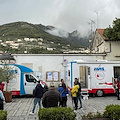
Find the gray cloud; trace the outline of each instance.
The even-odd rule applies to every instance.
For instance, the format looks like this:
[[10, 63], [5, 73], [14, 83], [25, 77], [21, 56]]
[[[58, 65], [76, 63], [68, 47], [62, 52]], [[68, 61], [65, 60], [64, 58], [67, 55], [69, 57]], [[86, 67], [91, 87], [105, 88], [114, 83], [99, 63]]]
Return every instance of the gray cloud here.
[[[97, 24], [100, 25], [97, 27], [101, 28], [105, 28], [112, 24], [112, 23], [115, 18], [120, 16], [119, 10], [120, 12], [120, 1], [118, 0], [0, 0], [0, 25], [12, 22], [21, 21], [29, 22], [35, 24], [53, 25], [54, 26], [67, 31], [70, 32], [75, 31], [73, 30], [78, 30], [83, 34], [87, 33], [91, 28], [90, 24], [87, 24], [91, 22], [90, 20], [96, 21], [95, 22], [96, 24], [94, 25], [93, 26], [93, 31], [97, 25]], [[97, 22], [97, 15], [95, 11], [97, 11], [98, 15], [98, 23]]]

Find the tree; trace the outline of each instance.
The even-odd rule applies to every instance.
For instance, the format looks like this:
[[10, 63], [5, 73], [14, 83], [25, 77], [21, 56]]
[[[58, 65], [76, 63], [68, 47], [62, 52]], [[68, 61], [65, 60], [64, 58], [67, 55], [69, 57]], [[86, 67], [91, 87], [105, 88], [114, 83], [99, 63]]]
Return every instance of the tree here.
[[113, 24], [111, 28], [109, 24], [109, 27], [104, 30], [103, 36], [107, 39], [116, 40], [120, 40], [120, 19], [116, 18], [113, 22]]
[[6, 82], [6, 91], [8, 91], [8, 84], [9, 80], [11, 80], [14, 76], [14, 72], [10, 64], [9, 65], [10, 61], [10, 60], [15, 61], [14, 57], [12, 55], [8, 54], [4, 54], [0, 55], [0, 84], [2, 82]]
[[9, 66], [5, 60], [0, 62], [2, 62], [2, 63], [0, 67], [0, 82], [6, 82], [6, 91], [8, 91], [8, 84], [9, 80], [11, 80], [14, 76], [14, 72], [11, 67], [10, 64]]

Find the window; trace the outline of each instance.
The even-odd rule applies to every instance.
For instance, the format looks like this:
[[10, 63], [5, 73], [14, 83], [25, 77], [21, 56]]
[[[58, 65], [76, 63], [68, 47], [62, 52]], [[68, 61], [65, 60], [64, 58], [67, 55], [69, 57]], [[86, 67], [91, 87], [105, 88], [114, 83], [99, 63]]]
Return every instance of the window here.
[[35, 82], [37, 80], [31, 75], [25, 75], [26, 81], [29, 82]]
[[59, 81], [59, 72], [55, 71], [48, 71], [50, 72], [46, 72], [46, 81]]

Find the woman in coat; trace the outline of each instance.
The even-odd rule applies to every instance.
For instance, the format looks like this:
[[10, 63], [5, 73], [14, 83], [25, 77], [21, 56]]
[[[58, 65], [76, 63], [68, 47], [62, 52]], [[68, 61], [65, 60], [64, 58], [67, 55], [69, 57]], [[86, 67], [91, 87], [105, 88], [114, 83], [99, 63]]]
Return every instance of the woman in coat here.
[[75, 106], [75, 110], [77, 110], [77, 94], [79, 87], [79, 86], [75, 81], [74, 83], [74, 87], [72, 89], [72, 91], [71, 91], [74, 102]]
[[58, 90], [60, 93], [62, 99], [61, 103], [62, 107], [67, 107], [67, 98], [68, 92], [69, 94], [67, 87], [66, 89], [66, 85], [67, 84], [63, 83], [59, 86]]

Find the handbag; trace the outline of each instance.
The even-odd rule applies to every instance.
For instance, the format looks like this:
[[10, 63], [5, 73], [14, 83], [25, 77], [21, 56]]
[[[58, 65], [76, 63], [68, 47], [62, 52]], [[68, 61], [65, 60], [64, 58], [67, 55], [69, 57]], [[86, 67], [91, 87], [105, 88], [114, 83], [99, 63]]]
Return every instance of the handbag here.
[[77, 96], [78, 97], [79, 97], [81, 93], [79, 90], [76, 94]]

